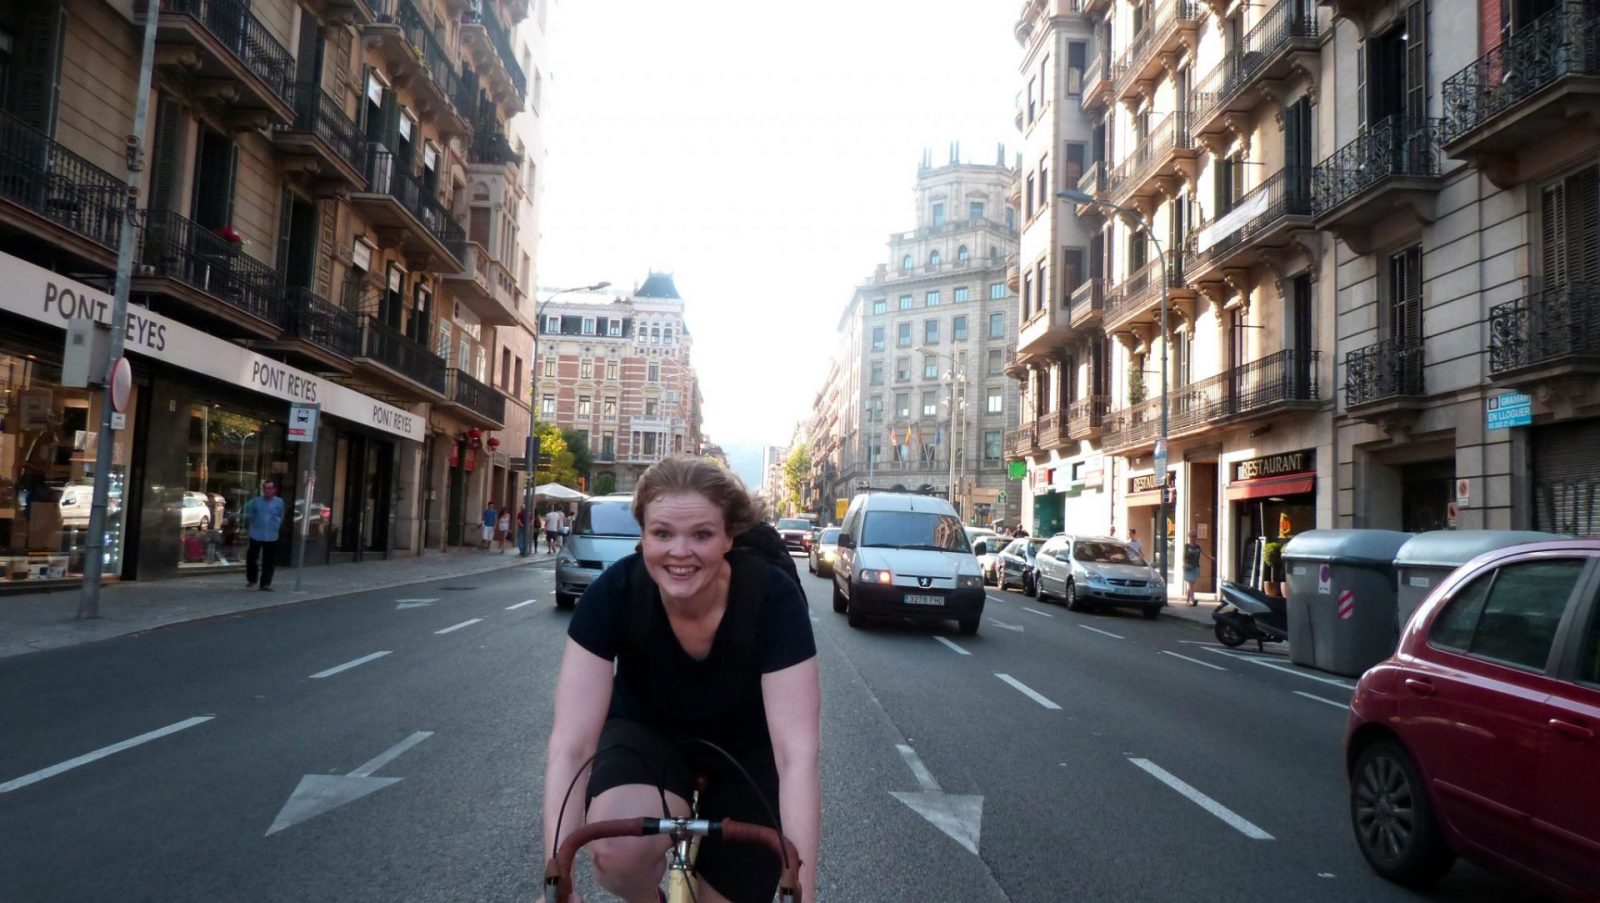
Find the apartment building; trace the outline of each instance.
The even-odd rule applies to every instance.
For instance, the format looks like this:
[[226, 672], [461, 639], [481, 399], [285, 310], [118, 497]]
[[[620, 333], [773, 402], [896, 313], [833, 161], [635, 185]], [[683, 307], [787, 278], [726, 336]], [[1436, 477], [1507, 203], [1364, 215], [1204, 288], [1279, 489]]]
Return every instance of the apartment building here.
[[563, 293], [546, 300], [538, 327], [538, 367], [534, 387], [540, 421], [587, 433], [594, 466], [591, 484], [594, 492], [631, 491], [646, 468], [671, 453], [699, 454], [702, 446], [702, 398], [691, 357], [692, 340], [684, 320], [685, 305], [670, 274], [653, 272], [630, 296], [609, 298], [595, 293]]
[[1016, 518], [1020, 510], [1014, 485], [1006, 479], [1005, 440], [1018, 421], [1016, 393], [1005, 372], [1007, 354], [1015, 349], [1017, 325], [1016, 296], [1006, 281], [1006, 269], [1017, 253], [1017, 211], [1010, 195], [1018, 170], [1005, 161], [1003, 147], [995, 164], [961, 162], [954, 147], [948, 163], [938, 167], [925, 155], [918, 172], [915, 193], [916, 228], [889, 236], [889, 260], [856, 289], [838, 322], [837, 374], [832, 378], [838, 408], [832, 475], [817, 485], [824, 499], [848, 498], [864, 486], [948, 493], [970, 524]]
[[[145, 17], [158, 16], [151, 102], [143, 155], [128, 341], [134, 386], [114, 457], [108, 574], [153, 579], [188, 568], [236, 566], [244, 548], [237, 513], [267, 479], [275, 479], [309, 535], [307, 561], [321, 563], [416, 552], [451, 541], [474, 507], [512, 481], [496, 448], [521, 446], [506, 430], [508, 405], [518, 405], [516, 369], [530, 351], [513, 229], [496, 205], [523, 190], [519, 150], [506, 124], [525, 109], [526, 78], [509, 34], [530, 13], [528, 0], [302, 0], [162, 0], [43, 0], [8, 5], [0, 20], [4, 40], [0, 249], [16, 282], [40, 287], [36, 297], [9, 294], [0, 305], [5, 428], [0, 458], [0, 552], [12, 563], [44, 558], [49, 579], [79, 571], [87, 513], [65, 488], [91, 486], [100, 393], [61, 384], [62, 326], [72, 315], [108, 319], [123, 189]], [[291, 402], [321, 405], [315, 458], [285, 431]]]

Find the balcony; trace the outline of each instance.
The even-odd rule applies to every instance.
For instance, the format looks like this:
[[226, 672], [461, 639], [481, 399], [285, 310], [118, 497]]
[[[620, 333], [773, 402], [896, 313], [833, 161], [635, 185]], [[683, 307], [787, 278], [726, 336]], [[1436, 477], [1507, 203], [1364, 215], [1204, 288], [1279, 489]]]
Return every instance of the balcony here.
[[[1110, 200], [1107, 193], [1108, 175], [1106, 163], [1102, 160], [1096, 160], [1087, 167], [1077, 181], [1076, 186], [1079, 190], [1099, 200]], [[1081, 219], [1090, 218], [1103, 219], [1105, 215], [1105, 208], [1095, 204], [1074, 204], [1077, 216]]]
[[1039, 308], [1019, 326], [1017, 348], [1020, 355], [1027, 361], [1048, 355], [1052, 349], [1066, 339], [1070, 332], [1070, 296], [1063, 288], [1058, 302], [1055, 298], [1045, 297], [1042, 285], [1039, 289]]
[[229, 126], [235, 129], [260, 128], [292, 121], [292, 86], [295, 64], [292, 54], [260, 23], [243, 0], [160, 0], [157, 28], [156, 66], [175, 75], [177, 83], [188, 86], [190, 98], [218, 100], [229, 112]]
[[366, 190], [349, 194], [349, 201], [379, 229], [388, 232], [389, 243], [399, 245], [413, 264], [445, 274], [462, 272], [464, 255], [465, 235], [462, 228], [419, 178], [406, 172], [390, 151], [379, 143], [373, 142], [367, 145], [364, 175], [367, 183]]
[[122, 200], [126, 193], [126, 182], [95, 166], [12, 115], [0, 111], [0, 224], [45, 244], [53, 254], [63, 250], [106, 271], [114, 270], [123, 215]]
[[[1284, 350], [1168, 391], [1168, 437], [1180, 438], [1224, 426], [1247, 422], [1301, 410], [1315, 410], [1321, 403], [1316, 379], [1320, 352]], [[1156, 394], [1131, 407], [1109, 412], [1102, 442], [1107, 451], [1126, 452], [1153, 445], [1160, 434], [1160, 395]]]
[[1159, 258], [1152, 259], [1120, 283], [1106, 297], [1103, 315], [1104, 328], [1109, 334], [1159, 309], [1162, 287], [1162, 274], [1164, 270], [1169, 301], [1192, 299], [1194, 293], [1184, 280], [1184, 263], [1181, 255], [1169, 252], [1167, 267], [1161, 267]]
[[1025, 379], [1028, 369], [1027, 360], [1031, 355], [1025, 357], [1019, 353], [1017, 349], [1009, 348], [1004, 351], [1002, 371], [1008, 376], [1019, 381]]
[[1070, 327], [1075, 330], [1087, 329], [1099, 324], [1105, 306], [1104, 279], [1096, 276], [1087, 279], [1071, 292], [1068, 303]]
[[308, 289], [296, 287], [287, 290], [283, 310], [282, 337], [277, 343], [261, 343], [258, 347], [262, 349], [282, 352], [316, 372], [348, 373], [360, 348], [360, 325], [357, 316]]
[[1085, 72], [1080, 101], [1083, 111], [1102, 110], [1109, 108], [1113, 100], [1115, 84], [1113, 76], [1113, 64], [1108, 51], [1103, 50], [1090, 61]]
[[1025, 458], [1034, 452], [1038, 447], [1037, 437], [1034, 425], [1030, 424], [1020, 429], [1008, 432], [1006, 436], [1006, 448], [1008, 456], [1012, 458]]
[[469, 134], [471, 128], [469, 117], [475, 115], [475, 85], [468, 91], [451, 55], [431, 30], [410, 0], [380, 0], [375, 22], [364, 27], [365, 46], [376, 51], [385, 62], [394, 85], [412, 90], [419, 114], [433, 122], [446, 137]]
[[1546, 385], [1555, 380], [1573, 376], [1591, 377], [1600, 371], [1600, 284], [1592, 282], [1575, 282], [1554, 287], [1490, 308], [1490, 378], [1499, 384], [1515, 387]]
[[346, 190], [361, 191], [367, 187], [363, 166], [366, 144], [352, 119], [343, 111], [338, 102], [315, 83], [301, 83], [293, 86], [294, 118], [289, 124], [273, 126], [270, 137], [274, 146], [286, 158], [308, 161], [297, 168], [308, 173], [317, 187], [319, 196], [331, 196]]
[[487, 325], [510, 326], [518, 324], [514, 297], [509, 297], [505, 285], [510, 279], [504, 268], [477, 242], [466, 242], [465, 247], [465, 268], [458, 273], [443, 276], [443, 283], [452, 289], [457, 299], [477, 316], [478, 320]]
[[1193, 167], [1197, 152], [1189, 132], [1186, 113], [1174, 112], [1167, 116], [1148, 133], [1109, 175], [1106, 188], [1112, 203], [1128, 207], [1135, 197], [1155, 197], [1161, 194], [1160, 183], [1161, 178], [1177, 180], [1177, 165], [1181, 162]]
[[1038, 417], [1035, 423], [1035, 433], [1038, 451], [1045, 451], [1062, 446], [1065, 442], [1064, 424], [1059, 411], [1052, 411]]
[[527, 92], [527, 79], [514, 51], [509, 33], [491, 8], [482, 8], [464, 15], [460, 31], [461, 42], [471, 51], [480, 74], [487, 79], [492, 95], [515, 111], [520, 112]]
[[367, 315], [362, 323], [361, 344], [355, 360], [364, 372], [381, 378], [390, 385], [401, 386], [415, 393], [419, 388], [421, 397], [435, 401], [447, 401], [446, 362], [422, 344], [373, 315]]
[[448, 404], [459, 415], [481, 427], [492, 429], [502, 429], [505, 423], [505, 396], [459, 369], [452, 368], [445, 370], [445, 392]]
[[1150, 21], [1132, 39], [1112, 70], [1116, 85], [1115, 94], [1119, 99], [1132, 100], [1141, 94], [1141, 83], [1158, 81], [1167, 71], [1162, 57], [1178, 53], [1185, 36], [1192, 36], [1203, 17], [1203, 6], [1194, 0], [1156, 0]]
[[1229, 116], [1250, 112], [1262, 101], [1262, 95], [1249, 89], [1265, 82], [1278, 82], [1290, 78], [1297, 68], [1305, 71], [1314, 82], [1318, 68], [1318, 20], [1313, 0], [1279, 0], [1249, 31], [1234, 50], [1196, 86], [1191, 96], [1191, 125], [1195, 136], [1226, 131]]
[[499, 131], [498, 125], [491, 117], [482, 120], [476, 125], [472, 142], [468, 145], [467, 152], [469, 165], [515, 167], [521, 164], [523, 157], [512, 145], [508, 136]]
[[1190, 232], [1184, 259], [1185, 275], [1193, 283], [1219, 280], [1225, 269], [1254, 266], [1258, 249], [1287, 245], [1297, 233], [1310, 230], [1312, 209], [1309, 169], [1284, 167], [1242, 198], [1229, 211]]
[[[275, 338], [279, 334], [284, 314], [284, 287], [278, 272], [244, 253], [239, 246], [170, 210], [151, 210], [145, 212], [146, 224], [139, 238], [138, 261], [131, 286], [134, 293], [149, 294], [186, 310], [186, 318], [214, 333]], [[163, 311], [167, 303], [152, 304]]]
[[1386, 340], [1346, 354], [1345, 379], [1346, 408], [1351, 414], [1368, 419], [1380, 419], [1399, 412], [1420, 410], [1426, 404], [1424, 382], [1424, 350], [1421, 339]]
[[1006, 278], [1005, 282], [1010, 292], [1014, 295], [1020, 292], [1020, 285], [1021, 271], [1018, 253], [1011, 253], [1005, 258], [1006, 272]]
[[1372, 233], [1397, 224], [1407, 227], [1430, 223], [1435, 219], [1435, 201], [1440, 185], [1440, 153], [1437, 142], [1441, 123], [1439, 119], [1413, 120], [1391, 115], [1317, 165], [1312, 176], [1313, 224], [1318, 230], [1330, 230], [1358, 253], [1368, 253], [1374, 245]]
[[374, 20], [373, 8], [367, 0], [302, 0], [302, 3], [324, 22], [330, 25], [354, 25], [360, 27], [371, 24]]
[[1103, 395], [1092, 395], [1074, 401], [1068, 406], [1065, 433], [1069, 441], [1092, 441], [1100, 437], [1104, 417], [1109, 408], [1109, 398]]
[[1440, 136], [1446, 155], [1469, 161], [1502, 188], [1537, 178], [1565, 165], [1571, 153], [1558, 138], [1570, 132], [1574, 124], [1600, 117], [1600, 18], [1592, 4], [1569, 2], [1547, 13], [1507, 38], [1496, 48], [1445, 80], [1442, 91], [1445, 116]]

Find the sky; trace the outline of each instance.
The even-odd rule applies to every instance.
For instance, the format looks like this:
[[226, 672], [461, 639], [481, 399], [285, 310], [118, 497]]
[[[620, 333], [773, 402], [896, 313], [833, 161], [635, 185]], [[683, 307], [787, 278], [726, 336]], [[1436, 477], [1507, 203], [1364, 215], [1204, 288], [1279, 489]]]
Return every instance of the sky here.
[[1022, 49], [1014, 38], [1018, 0], [813, 0], [799, 5], [742, 0], [558, 0], [549, 19], [545, 184], [538, 264], [540, 288], [561, 288], [607, 280], [624, 289], [640, 284], [651, 270], [672, 273], [683, 298], [703, 395], [705, 437], [723, 445], [788, 444], [796, 424], [809, 416], [837, 344], [837, 323], [856, 286], [888, 258], [887, 235], [916, 227], [913, 187], [924, 150], [941, 166], [957, 141], [964, 161], [994, 163], [1001, 142], [1014, 154], [1018, 135], [1013, 121]]

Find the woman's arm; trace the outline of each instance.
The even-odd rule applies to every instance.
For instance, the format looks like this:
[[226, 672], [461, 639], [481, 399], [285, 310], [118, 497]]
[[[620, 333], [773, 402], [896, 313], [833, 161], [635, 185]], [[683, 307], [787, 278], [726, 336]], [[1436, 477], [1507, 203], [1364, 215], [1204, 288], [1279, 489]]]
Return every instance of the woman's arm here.
[[819, 772], [820, 690], [817, 657], [813, 657], [782, 670], [762, 675], [762, 691], [779, 779], [779, 812], [784, 833], [795, 843], [802, 860], [801, 879], [803, 900], [816, 900], [816, 869], [820, 832], [820, 779]]
[[586, 776], [573, 787], [570, 799], [566, 796], [569, 785], [595, 751], [608, 708], [612, 689], [613, 663], [594, 654], [569, 638], [566, 643], [555, 692], [555, 710], [548, 748], [543, 797], [543, 843], [541, 847], [541, 864], [558, 846], [557, 821], [564, 799], [568, 800], [559, 826], [562, 837], [583, 824]]

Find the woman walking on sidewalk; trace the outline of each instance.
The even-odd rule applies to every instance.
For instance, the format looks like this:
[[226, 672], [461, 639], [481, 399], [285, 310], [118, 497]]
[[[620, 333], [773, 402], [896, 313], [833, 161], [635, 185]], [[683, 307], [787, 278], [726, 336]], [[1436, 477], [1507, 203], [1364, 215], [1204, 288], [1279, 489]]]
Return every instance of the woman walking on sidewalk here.
[[1196, 585], [1199, 581], [1201, 574], [1201, 558], [1208, 558], [1215, 562], [1214, 557], [1207, 553], [1194, 538], [1195, 530], [1190, 530], [1190, 538], [1184, 547], [1183, 572], [1187, 602], [1189, 606], [1197, 606]]
[[511, 531], [511, 516], [509, 507], [503, 506], [499, 508], [496, 526], [496, 541], [499, 547], [499, 553], [504, 555]]

